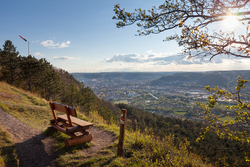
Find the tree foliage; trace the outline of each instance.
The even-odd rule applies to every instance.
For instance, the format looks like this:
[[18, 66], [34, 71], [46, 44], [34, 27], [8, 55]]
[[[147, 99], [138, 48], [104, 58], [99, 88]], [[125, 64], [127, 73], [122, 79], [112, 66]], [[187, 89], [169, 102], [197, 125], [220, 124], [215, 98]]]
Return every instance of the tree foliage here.
[[0, 50], [0, 64], [2, 67], [2, 72], [3, 76], [2, 76], [8, 83], [13, 84], [15, 81], [15, 77], [17, 74], [17, 70], [18, 56], [19, 52], [16, 51], [16, 47], [14, 46], [10, 40], [6, 40], [4, 45], [3, 46], [3, 50]]
[[[135, 10], [134, 12], [127, 12], [124, 8], [122, 9], [118, 3], [114, 8], [115, 14], [114, 19], [119, 20], [116, 24], [118, 28], [134, 24], [136, 23], [139, 28], [138, 33], [140, 35], [158, 34], [162, 32], [174, 29], [180, 29], [181, 33], [168, 36], [165, 40], [176, 40], [180, 46], [184, 46], [184, 52], [188, 54], [190, 57], [197, 56], [210, 57], [211, 60], [215, 56], [222, 54], [240, 57], [249, 58], [250, 53], [249, 44], [250, 37], [249, 26], [250, 22], [249, 13], [250, 15], [249, 6], [249, 0], [205, 0], [166, 0], [165, 3], [157, 7], [155, 6], [148, 10], [144, 10], [140, 8]], [[220, 30], [219, 26], [216, 30], [210, 31], [207, 26], [223, 21], [228, 15], [236, 16], [239, 21], [246, 25], [246, 31], [236, 37], [235, 32]]]
[[[250, 123], [250, 105], [248, 99], [244, 98], [244, 90], [246, 87], [246, 85], [250, 80], [243, 79], [239, 75], [237, 82], [237, 84], [234, 91], [230, 91], [225, 89], [221, 89], [217, 86], [213, 88], [206, 86], [205, 89], [209, 92], [214, 93], [208, 97], [209, 101], [207, 104], [200, 104], [204, 111], [206, 121], [210, 122], [210, 125], [205, 128], [205, 132], [199, 137], [198, 136], [197, 141], [204, 139], [204, 137], [207, 133], [211, 131], [216, 132], [220, 138], [226, 138], [238, 141], [242, 143], [243, 147], [250, 143], [249, 135], [250, 131], [249, 127]], [[225, 106], [228, 112], [223, 115], [229, 115], [233, 118], [230, 120], [223, 120], [215, 114], [216, 110], [214, 108], [221, 99], [225, 99], [231, 102], [231, 104]], [[246, 161], [250, 161], [250, 153], [249, 150], [246, 154]]]

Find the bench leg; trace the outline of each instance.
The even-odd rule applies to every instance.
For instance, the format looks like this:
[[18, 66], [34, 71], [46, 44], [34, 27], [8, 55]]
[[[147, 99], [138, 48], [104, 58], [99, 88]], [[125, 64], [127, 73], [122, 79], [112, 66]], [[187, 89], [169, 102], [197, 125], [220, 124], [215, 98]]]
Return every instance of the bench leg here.
[[65, 146], [67, 147], [79, 144], [82, 144], [83, 143], [92, 141], [92, 134], [90, 133], [87, 135], [83, 135], [72, 138], [66, 139], [65, 142]]
[[53, 133], [57, 131], [58, 130], [53, 127], [48, 127], [47, 130], [49, 133]]

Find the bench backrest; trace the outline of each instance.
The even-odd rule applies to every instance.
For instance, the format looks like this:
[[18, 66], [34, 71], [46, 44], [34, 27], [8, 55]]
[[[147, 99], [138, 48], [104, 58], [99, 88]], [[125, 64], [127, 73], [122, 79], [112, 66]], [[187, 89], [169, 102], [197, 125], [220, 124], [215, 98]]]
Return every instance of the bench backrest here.
[[70, 114], [71, 115], [76, 117], [77, 116], [76, 111], [76, 109], [72, 107], [67, 107], [69, 106], [61, 104], [59, 103], [51, 102], [49, 103], [51, 108], [54, 119], [56, 124], [58, 125], [58, 123], [55, 111], [56, 110], [60, 112], [64, 112], [67, 116], [68, 120], [70, 126], [72, 126], [72, 122], [70, 118]]
[[69, 114], [75, 117], [77, 117], [76, 110], [76, 109], [72, 107], [68, 107]]

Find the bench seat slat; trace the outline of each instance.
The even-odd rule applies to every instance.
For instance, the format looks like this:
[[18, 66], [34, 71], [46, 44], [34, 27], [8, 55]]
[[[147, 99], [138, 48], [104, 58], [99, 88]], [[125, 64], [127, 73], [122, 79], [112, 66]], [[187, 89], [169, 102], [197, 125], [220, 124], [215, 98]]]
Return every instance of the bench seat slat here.
[[[83, 126], [93, 126], [93, 123], [90, 123], [86, 121], [82, 120], [72, 116], [70, 116], [70, 118], [72, 122], [73, 123], [77, 125], [85, 127]], [[58, 116], [57, 117], [63, 120], [68, 121], [67, 115], [60, 115]]]

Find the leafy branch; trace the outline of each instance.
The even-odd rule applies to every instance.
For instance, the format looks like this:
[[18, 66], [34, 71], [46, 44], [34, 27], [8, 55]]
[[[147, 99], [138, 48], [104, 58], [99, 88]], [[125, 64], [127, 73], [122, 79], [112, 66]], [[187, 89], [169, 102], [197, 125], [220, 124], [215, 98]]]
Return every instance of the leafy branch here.
[[[140, 8], [135, 10], [134, 12], [128, 12], [121, 8], [119, 4], [115, 5], [114, 10], [115, 14], [112, 18], [119, 21], [116, 24], [118, 28], [131, 25], [136, 23], [139, 28], [138, 35], [143, 35], [158, 34], [168, 30], [177, 29], [181, 29], [181, 34], [170, 35], [166, 37], [166, 41], [171, 40], [176, 40], [180, 46], [184, 46], [184, 53], [188, 54], [190, 58], [196, 56], [204, 56], [202, 57], [210, 56], [210, 60], [214, 57], [221, 54], [234, 56], [237, 57], [250, 58], [250, 51], [249, 47], [250, 39], [249, 26], [250, 22], [245, 22], [249, 20], [250, 11], [248, 11], [249, 5], [249, 0], [238, 1], [232, 0], [225, 1], [221, 0], [203, 0], [199, 1], [193, 0], [170, 0], [157, 7], [155, 6], [148, 10], [144, 10]], [[227, 15], [237, 16], [238, 19], [242, 24], [246, 25], [246, 32], [236, 37], [233, 32], [223, 32], [225, 31], [212, 32], [208, 31], [207, 26], [214, 23], [223, 21]]]

